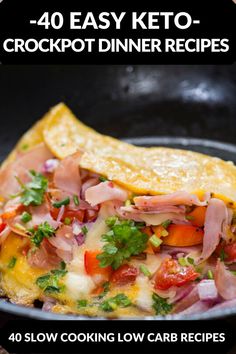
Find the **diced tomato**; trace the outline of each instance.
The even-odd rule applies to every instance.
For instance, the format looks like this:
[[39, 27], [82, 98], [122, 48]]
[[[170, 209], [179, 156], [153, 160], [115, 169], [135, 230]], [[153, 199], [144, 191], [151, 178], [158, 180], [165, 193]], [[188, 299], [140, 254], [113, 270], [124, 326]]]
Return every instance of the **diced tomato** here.
[[227, 262], [231, 262], [236, 261], [236, 242], [228, 244], [219, 244], [217, 248], [216, 249], [216, 254], [220, 257], [223, 251], [224, 257], [224, 261]]
[[171, 246], [174, 246], [181, 247], [197, 245], [202, 243], [204, 234], [203, 230], [201, 228], [191, 225], [178, 225], [172, 224], [167, 228], [168, 234], [169, 232], [168, 236], [162, 238], [164, 244]]
[[[83, 222], [84, 218], [85, 211], [83, 210], [78, 210], [68, 209], [66, 207], [62, 217], [62, 221], [64, 221], [65, 218], [76, 219], [80, 222]], [[60, 209], [61, 208], [56, 208], [52, 207], [50, 211], [52, 217], [55, 221], [57, 219]]]
[[0, 224], [0, 233], [5, 229], [6, 225], [7, 224], [3, 222], [1, 223]]
[[96, 258], [99, 253], [100, 255], [101, 251], [95, 250], [93, 251], [85, 251], [84, 258], [84, 263], [85, 269], [88, 275], [93, 276], [100, 275], [102, 279], [101, 280], [105, 281], [109, 280], [110, 277], [112, 272], [112, 268], [110, 266], [102, 268], [99, 264], [99, 260]]
[[111, 282], [117, 285], [124, 285], [132, 283], [135, 281], [138, 274], [138, 270], [136, 267], [128, 265], [129, 264], [125, 264], [121, 266], [116, 270], [112, 273], [111, 278]]
[[199, 275], [192, 266], [181, 266], [178, 262], [177, 260], [171, 259], [167, 259], [165, 260], [164, 260], [159, 268], [156, 273], [154, 279], [155, 283], [155, 287], [156, 289], [165, 290], [169, 289], [171, 286], [175, 286], [179, 287], [191, 281], [194, 281]]
[[201, 206], [197, 206], [199, 207], [195, 207], [193, 211], [186, 215], [189, 217], [190, 221], [194, 226], [203, 227], [205, 222], [206, 208], [207, 207]]

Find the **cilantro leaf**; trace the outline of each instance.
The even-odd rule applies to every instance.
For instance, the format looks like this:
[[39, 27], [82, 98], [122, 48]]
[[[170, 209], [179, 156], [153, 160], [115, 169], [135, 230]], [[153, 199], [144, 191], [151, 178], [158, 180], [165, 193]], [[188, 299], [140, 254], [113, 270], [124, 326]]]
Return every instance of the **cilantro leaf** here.
[[21, 203], [26, 206], [32, 205], [35, 206], [41, 205], [43, 202], [44, 192], [45, 194], [48, 185], [48, 181], [42, 174], [38, 173], [33, 170], [29, 171], [31, 177], [31, 181], [26, 184], [24, 184], [18, 179], [17, 179], [19, 184], [20, 184], [22, 191], [20, 192], [21, 198]]
[[147, 245], [148, 237], [145, 233], [141, 232], [138, 226], [133, 221], [129, 220], [121, 221], [119, 223], [111, 224], [109, 232], [102, 236], [102, 240], [107, 243], [103, 247], [103, 252], [96, 257], [100, 262], [100, 267], [106, 267], [111, 265], [113, 269], [119, 268], [124, 261], [129, 259], [132, 255], [138, 255], [144, 251]]
[[55, 232], [55, 230], [47, 221], [43, 223], [42, 223], [39, 225], [38, 225], [37, 229], [33, 229], [33, 228], [28, 230], [31, 235], [31, 240], [35, 246], [39, 247], [44, 238], [48, 238], [52, 236]]
[[56, 269], [44, 275], [37, 278], [36, 283], [40, 289], [42, 289], [45, 293], [49, 294], [56, 293], [60, 293], [64, 291], [65, 287], [64, 285], [60, 285], [59, 283], [60, 279], [66, 275], [67, 271], [64, 269]]
[[154, 293], [153, 293], [152, 297], [153, 301], [153, 306], [152, 306], [156, 313], [156, 315], [165, 315], [169, 313], [172, 309], [172, 305], [167, 303], [166, 299], [163, 298]]
[[131, 305], [132, 304], [130, 299], [125, 295], [121, 293], [119, 294], [118, 294], [114, 297], [107, 299], [101, 303], [100, 308], [103, 311], [108, 312], [116, 310], [119, 307], [127, 307]]

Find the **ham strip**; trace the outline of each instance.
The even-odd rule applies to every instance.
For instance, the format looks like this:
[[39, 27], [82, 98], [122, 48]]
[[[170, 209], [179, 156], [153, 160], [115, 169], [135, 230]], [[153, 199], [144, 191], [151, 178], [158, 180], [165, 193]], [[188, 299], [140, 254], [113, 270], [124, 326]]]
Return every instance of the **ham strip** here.
[[209, 202], [206, 213], [206, 217], [204, 227], [203, 249], [200, 257], [199, 262], [201, 262], [209, 258], [216, 248], [219, 243], [220, 239], [224, 234], [225, 224], [228, 220], [228, 211], [224, 202], [216, 198], [212, 198]]
[[189, 206], [193, 205], [200, 206], [206, 206], [207, 204], [207, 200], [201, 201], [199, 200], [197, 196], [184, 191], [179, 191], [181, 192], [175, 192], [167, 195], [145, 196], [135, 197], [134, 200], [135, 206], [139, 208], [147, 208], [154, 209], [158, 207], [172, 205], [185, 205]]
[[59, 165], [56, 169], [54, 173], [54, 176], [53, 181], [56, 187], [72, 195], [75, 194], [75, 195], [79, 195], [81, 186], [81, 181], [79, 168], [79, 164], [81, 156], [81, 152], [76, 152], [76, 153], [62, 160]]
[[40, 172], [46, 160], [52, 158], [52, 154], [43, 143], [38, 145], [34, 148], [29, 151], [18, 156], [16, 160], [12, 163], [0, 170], [0, 195], [6, 198], [19, 192], [20, 186], [15, 177], [17, 176], [23, 183], [27, 183], [30, 179], [29, 174], [29, 170], [35, 170], [36, 172]]
[[123, 189], [117, 186], [112, 182], [108, 181], [104, 182], [102, 182], [95, 186], [88, 188], [85, 192], [85, 200], [90, 204], [93, 206], [110, 200], [116, 200], [125, 201], [128, 197], [128, 192]]
[[215, 281], [217, 289], [220, 295], [226, 300], [231, 300], [236, 298], [236, 276], [230, 271], [225, 267], [224, 263], [219, 260], [218, 261], [216, 266], [215, 277]]

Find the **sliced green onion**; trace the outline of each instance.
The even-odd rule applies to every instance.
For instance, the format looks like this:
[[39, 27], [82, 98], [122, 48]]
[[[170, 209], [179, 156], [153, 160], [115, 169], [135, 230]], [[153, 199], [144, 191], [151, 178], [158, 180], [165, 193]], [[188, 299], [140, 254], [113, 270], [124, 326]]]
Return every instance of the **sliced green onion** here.
[[80, 203], [79, 199], [77, 195], [74, 195], [73, 198], [74, 203], [77, 207]]
[[188, 215], [184, 217], [186, 218], [186, 219], [190, 221], [193, 220], [194, 220], [194, 216]]
[[184, 257], [180, 257], [179, 259], [178, 257], [178, 263], [182, 266], [186, 266], [187, 264], [186, 259]]
[[145, 276], [150, 277], [151, 275], [151, 273], [145, 265], [140, 265], [140, 269], [139, 267], [140, 270]]
[[149, 238], [149, 240], [154, 247], [159, 247], [163, 241], [154, 234], [154, 235]]
[[131, 205], [131, 201], [129, 199], [125, 201], [125, 206], [130, 206]]
[[13, 226], [16, 226], [14, 227], [21, 231], [25, 232], [26, 231], [25, 227], [18, 223], [17, 223]]
[[161, 230], [161, 236], [165, 237], [169, 235], [169, 234], [167, 230], [163, 230], [162, 232]]
[[32, 215], [29, 213], [25, 211], [24, 211], [21, 216], [21, 221], [24, 223], [26, 223], [30, 221], [31, 219], [32, 221]]
[[53, 203], [53, 207], [58, 208], [59, 208], [64, 205], [68, 205], [70, 203], [70, 199], [71, 198], [67, 197], [66, 198], [60, 201], [56, 202]]
[[16, 263], [17, 259], [16, 257], [12, 257], [9, 262], [8, 264], [8, 268], [10, 269], [14, 268]]
[[79, 308], [86, 307], [88, 303], [89, 302], [85, 299], [80, 299], [82, 300], [78, 300], [77, 303], [77, 307]]
[[161, 224], [165, 229], [170, 225], [172, 221], [168, 219], [166, 220]]
[[187, 257], [187, 262], [192, 265], [194, 264], [194, 259], [190, 257]]
[[213, 279], [214, 278], [213, 274], [211, 270], [208, 270], [207, 274], [208, 278], [209, 279]]
[[66, 225], [70, 225], [71, 223], [71, 218], [67, 217], [64, 219], [64, 224]]

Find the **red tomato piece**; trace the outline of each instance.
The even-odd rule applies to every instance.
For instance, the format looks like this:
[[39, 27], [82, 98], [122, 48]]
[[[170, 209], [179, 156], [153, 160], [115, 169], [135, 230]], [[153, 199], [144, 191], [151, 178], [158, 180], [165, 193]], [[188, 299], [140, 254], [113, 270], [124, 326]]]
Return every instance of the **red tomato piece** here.
[[110, 279], [112, 283], [119, 285], [124, 285], [132, 283], [135, 281], [138, 274], [138, 270], [136, 267], [128, 265], [129, 264], [125, 264], [121, 266], [116, 270], [112, 273], [111, 279]]
[[162, 263], [155, 275], [155, 287], [156, 289], [165, 290], [169, 289], [171, 286], [175, 286], [179, 287], [191, 281], [194, 281], [199, 275], [192, 266], [183, 266], [179, 265], [178, 261], [173, 259], [167, 259], [162, 262]]
[[[68, 209], [66, 207], [62, 217], [62, 221], [64, 221], [65, 218], [76, 219], [80, 222], [83, 222], [84, 218], [85, 211], [84, 210], [80, 210]], [[60, 209], [61, 208], [58, 208], [52, 207], [50, 211], [52, 217], [55, 221], [57, 219]]]
[[0, 233], [5, 229], [6, 225], [7, 224], [3, 222], [1, 223], [0, 224]]
[[228, 244], [221, 244], [217, 247], [216, 252], [218, 256], [220, 256], [223, 250], [224, 254], [224, 261], [227, 262], [231, 262], [236, 261], [236, 242]]
[[85, 269], [88, 275], [93, 276], [98, 275], [102, 276], [102, 281], [107, 280], [109, 279], [112, 272], [112, 268], [110, 266], [102, 268], [99, 264], [99, 260], [96, 258], [99, 253], [100, 255], [101, 251], [95, 250], [93, 251], [85, 251], [84, 258], [84, 263]]

